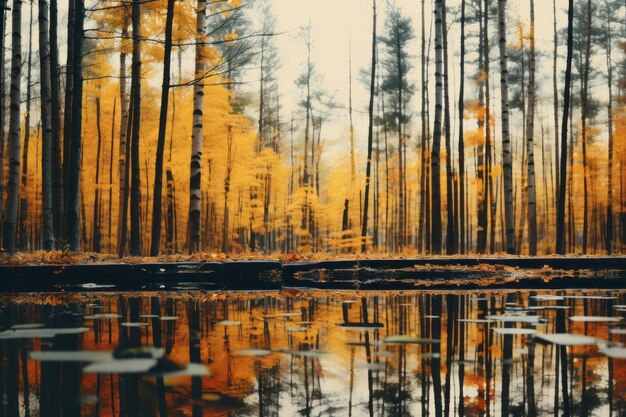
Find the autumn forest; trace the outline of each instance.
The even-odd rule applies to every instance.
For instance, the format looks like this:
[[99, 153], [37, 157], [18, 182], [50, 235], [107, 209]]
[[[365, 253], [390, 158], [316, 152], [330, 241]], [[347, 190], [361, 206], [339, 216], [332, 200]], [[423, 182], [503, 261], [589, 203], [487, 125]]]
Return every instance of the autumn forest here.
[[626, 6], [623, 0], [364, 0], [305, 2], [274, 0], [0, 0], [2, 53], [0, 57], [0, 191], [1, 247], [9, 253], [43, 250], [150, 256], [181, 253], [276, 254], [508, 254], [528, 256], [547, 254], [620, 254], [626, 245]]

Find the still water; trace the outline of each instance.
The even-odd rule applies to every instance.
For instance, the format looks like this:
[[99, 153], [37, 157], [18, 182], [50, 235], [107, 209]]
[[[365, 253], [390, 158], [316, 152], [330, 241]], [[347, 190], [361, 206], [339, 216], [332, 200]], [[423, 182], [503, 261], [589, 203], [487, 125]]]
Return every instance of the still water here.
[[544, 415], [621, 416], [626, 412], [626, 320], [626, 291], [585, 291], [379, 292], [286, 290], [279, 292], [181, 293], [114, 293], [19, 295], [0, 297], [1, 416], [401, 416], [540, 416]]

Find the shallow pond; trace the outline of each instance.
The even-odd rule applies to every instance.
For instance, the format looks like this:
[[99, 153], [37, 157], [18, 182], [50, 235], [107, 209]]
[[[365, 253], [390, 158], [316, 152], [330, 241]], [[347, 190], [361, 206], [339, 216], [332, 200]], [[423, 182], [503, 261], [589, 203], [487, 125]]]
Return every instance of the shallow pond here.
[[379, 292], [287, 290], [278, 292], [182, 293], [110, 293], [17, 295], [0, 297], [1, 416], [52, 416], [380, 416], [421, 415], [446, 416], [553, 415], [622, 416], [626, 410], [626, 349], [620, 345], [626, 340], [626, 291], [578, 291]]

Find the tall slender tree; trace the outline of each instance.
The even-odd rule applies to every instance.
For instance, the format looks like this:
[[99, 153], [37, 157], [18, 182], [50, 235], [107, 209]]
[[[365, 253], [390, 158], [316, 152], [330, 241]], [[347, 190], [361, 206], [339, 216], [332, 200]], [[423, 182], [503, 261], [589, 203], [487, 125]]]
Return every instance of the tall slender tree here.
[[59, 59], [58, 36], [58, 9], [57, 0], [50, 0], [49, 14], [50, 18], [49, 23], [49, 33], [48, 42], [50, 54], [50, 87], [51, 109], [51, 122], [52, 136], [51, 155], [52, 199], [55, 246], [60, 246], [63, 239], [63, 171], [62, 156], [61, 133], [61, 112], [54, 110], [61, 107], [60, 94], [60, 76]]
[[130, 186], [130, 222], [131, 228], [129, 246], [130, 254], [134, 256], [141, 256], [141, 186], [139, 153], [140, 141], [141, 109], [141, 6], [142, 0], [133, 0], [132, 5], [132, 15], [131, 19], [132, 29], [132, 40], [133, 46], [132, 53], [131, 86], [132, 109], [130, 146], [131, 152], [130, 157], [131, 167]]
[[442, 250], [442, 230], [441, 195], [440, 172], [440, 152], [442, 129], [443, 93], [443, 48], [442, 39], [443, 35], [442, 20], [442, 0], [435, 0], [435, 60], [436, 64], [435, 73], [435, 110], [432, 147], [431, 156], [431, 183], [432, 201], [431, 205], [432, 211], [431, 219], [432, 225], [432, 251], [436, 254], [440, 254]]
[[159, 128], [157, 142], [154, 188], [152, 206], [151, 244], [150, 251], [150, 256], [157, 256], [160, 251], [160, 246], [162, 219], [163, 166], [168, 107], [169, 101], [170, 79], [171, 54], [172, 50], [172, 34], [175, 0], [168, 0], [165, 31], [165, 46], [163, 62], [163, 79], [161, 91], [161, 103], [159, 121]]
[[567, 170], [567, 150], [568, 128], [567, 124], [569, 119], [571, 86], [573, 43], [573, 26], [574, 4], [574, 0], [568, 0], [568, 7], [567, 46], [567, 51], [563, 107], [562, 121], [561, 126], [561, 137], [560, 168], [559, 189], [556, 216], [556, 252], [560, 254], [565, 254], [565, 206], [566, 192]]
[[366, 178], [364, 195], [363, 214], [361, 237], [362, 237], [361, 252], [365, 254], [367, 247], [367, 230], [368, 220], [369, 198], [371, 169], [373, 142], [374, 108], [375, 83], [376, 79], [376, 45], [377, 41], [376, 28], [377, 17], [376, 4], [376, 0], [374, 0], [372, 8], [372, 52], [370, 76], [370, 92], [368, 112], [368, 144], [366, 168]]
[[455, 218], [454, 185], [454, 168], [452, 162], [451, 128], [450, 117], [449, 81], [448, 46], [447, 9], [445, 0], [444, 0], [442, 7], [442, 26], [444, 71], [443, 75], [444, 85], [444, 127], [446, 151], [446, 198], [447, 202], [446, 247], [447, 254], [454, 254], [458, 252], [458, 236], [456, 228], [457, 222]]
[[535, 26], [534, 0], [530, 0], [530, 46], [529, 69], [528, 92], [528, 107], [526, 125], [526, 134], [527, 142], [526, 146], [527, 156], [527, 180], [528, 224], [529, 255], [534, 257], [537, 253], [537, 213], [536, 194], [535, 173], [534, 150], [534, 129], [535, 107], [536, 100], [535, 93]]
[[127, 82], [126, 59], [127, 55], [125, 45], [123, 45], [124, 40], [128, 38], [128, 26], [129, 22], [127, 9], [127, 5], [124, 4], [122, 20], [122, 38], [120, 42], [120, 51], [119, 64], [121, 119], [119, 148], [118, 157], [118, 182], [119, 180], [117, 243], [119, 257], [124, 255], [127, 238], [128, 200], [128, 177], [127, 172], [129, 149], [128, 133], [130, 114], [130, 107], [129, 96], [127, 90]]
[[498, 0], [498, 20], [500, 64], [501, 127], [502, 135], [502, 157], [503, 175], [505, 223], [506, 235], [506, 251], [511, 254], [516, 252], [515, 243], [514, 230], [515, 226], [514, 221], [513, 192], [513, 167], [511, 145], [509, 115], [508, 84], [508, 79], [506, 33], [507, 28], [506, 21], [506, 0]]
[[[6, 110], [6, 95], [5, 88], [6, 82], [5, 75], [5, 60], [6, 54], [5, 54], [6, 22], [7, 22], [8, 0], [1, 0], [0, 3], [0, 64], [0, 224], [3, 224], [4, 214], [4, 206], [2, 203], [4, 200], [5, 189], [4, 184], [4, 173], [5, 145], [7, 137], [5, 126]], [[2, 237], [2, 227], [0, 227], [0, 241]]]
[[71, 102], [71, 129], [65, 129], [70, 131], [70, 142], [69, 161], [64, 161], [64, 166], [68, 162], [68, 178], [65, 217], [68, 243], [71, 250], [76, 252], [80, 251], [81, 240], [80, 217], [80, 209], [81, 195], [80, 190], [82, 143], [82, 110], [83, 88], [83, 55], [85, 9], [84, 0], [71, 0], [70, 5], [73, 9], [72, 18], [68, 24], [72, 26], [71, 34], [73, 38], [72, 43], [71, 69], [72, 79]]
[[31, 1], [30, 5], [28, 33], [28, 48], [26, 84], [26, 109], [24, 127], [24, 139], [22, 149], [21, 180], [21, 186], [22, 192], [20, 197], [19, 208], [18, 243], [19, 250], [27, 251], [28, 247], [27, 224], [29, 200], [25, 192], [27, 188], [28, 178], [28, 170], [29, 144], [31, 136], [32, 82], [32, 38], [33, 16], [33, 4]]
[[[460, 74], [459, 89], [458, 112], [459, 135], [458, 142], [459, 185], [458, 189], [459, 223], [459, 237], [460, 241], [459, 250], [461, 254], [466, 253], [466, 228], [465, 215], [466, 217], [465, 206], [466, 202], [465, 195], [465, 156], [464, 133], [464, 99], [465, 77], [465, 54], [461, 52], [460, 61]], [[460, 50], [465, 52], [465, 22], [466, 18], [465, 11], [466, 4], [465, 0], [461, 0], [461, 23]]]
[[20, 133], [21, 129], [20, 121], [22, 45], [21, 39], [22, 15], [22, 0], [14, 0], [12, 10], [12, 31], [10, 104], [9, 135], [9, 172], [5, 215], [3, 227], [3, 248], [12, 253], [17, 249], [16, 242], [16, 234], [18, 210], [20, 165]]
[[40, 83], [42, 134], [42, 171], [41, 175], [42, 181], [42, 220], [43, 228], [42, 232], [43, 250], [55, 250], [54, 216], [53, 207], [54, 194], [53, 189], [53, 171], [52, 167], [53, 161], [52, 101], [51, 88], [51, 63], [49, 37], [49, 4], [47, 0], [39, 0], [39, 46], [40, 68]]
[[189, 253], [197, 252], [200, 248], [200, 224], [201, 204], [202, 200], [201, 195], [201, 170], [203, 139], [203, 117], [204, 95], [204, 85], [201, 79], [204, 75], [206, 68], [205, 62], [206, 58], [206, 37], [205, 32], [206, 10], [207, 4], [206, 0], [198, 0], [196, 10], [197, 15], [196, 26], [196, 38], [195, 75], [198, 81], [194, 84], [192, 141], [190, 175], [190, 194], [189, 209], [188, 232], [188, 249]]

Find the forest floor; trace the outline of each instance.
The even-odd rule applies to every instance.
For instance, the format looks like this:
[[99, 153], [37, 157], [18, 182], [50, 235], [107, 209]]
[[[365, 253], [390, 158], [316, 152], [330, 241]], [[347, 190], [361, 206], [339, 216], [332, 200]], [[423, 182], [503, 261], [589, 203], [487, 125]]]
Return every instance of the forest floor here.
[[[337, 253], [321, 252], [305, 254], [264, 254], [252, 252], [234, 253], [199, 252], [192, 254], [166, 254], [155, 257], [143, 256], [128, 256], [120, 257], [115, 254], [109, 254], [89, 252], [74, 253], [62, 250], [54, 251], [39, 251], [10, 253], [6, 252], [0, 252], [0, 265], [8, 266], [31, 265], [73, 265], [96, 264], [146, 264], [169, 263], [204, 262], [255, 261], [275, 261], [283, 263], [306, 262], [377, 260], [409, 260], [413, 259], [426, 260], [450, 260], [450, 264], [454, 265], [454, 260], [469, 259], [533, 259], [533, 257], [503, 253], [487, 254], [470, 253], [462, 255], [426, 255], [413, 251], [406, 251], [398, 253], [370, 252], [365, 254], [359, 253]], [[590, 258], [607, 257], [607, 254], [592, 254], [584, 255], [578, 253], [563, 255], [541, 255], [535, 258], [567, 259], [572, 258]], [[617, 254], [612, 257], [619, 258], [622, 254]]]

